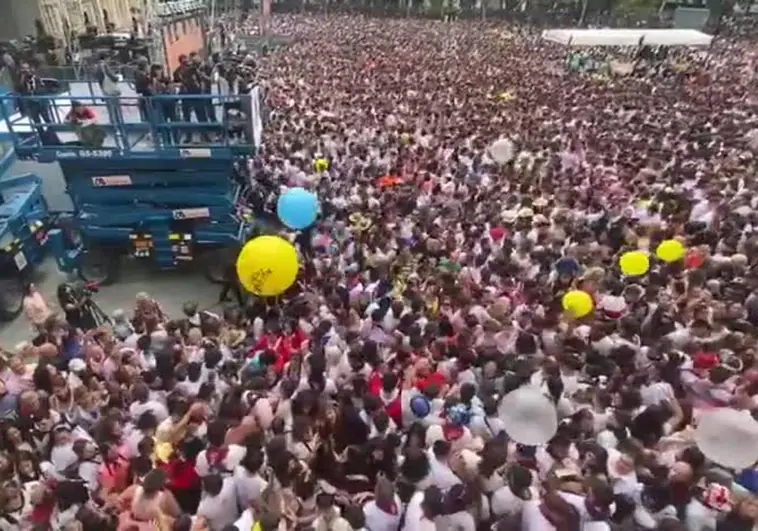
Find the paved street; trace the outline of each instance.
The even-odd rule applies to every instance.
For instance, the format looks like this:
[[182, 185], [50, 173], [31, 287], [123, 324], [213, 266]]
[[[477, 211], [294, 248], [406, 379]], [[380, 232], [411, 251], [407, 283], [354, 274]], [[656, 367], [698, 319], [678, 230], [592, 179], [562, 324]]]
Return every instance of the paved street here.
[[[152, 270], [145, 264], [127, 262], [118, 282], [110, 286], [103, 287], [99, 293], [94, 296], [94, 300], [109, 314], [119, 307], [130, 312], [134, 305], [135, 296], [138, 292], [145, 291], [157, 299], [170, 317], [180, 316], [183, 303], [192, 300], [197, 301], [202, 309], [206, 309], [215, 304], [218, 298], [220, 287], [209, 282], [199, 273], [170, 271], [166, 272]], [[65, 276], [58, 272], [54, 260], [47, 260], [36, 276], [36, 282], [46, 299], [57, 307], [56, 290], [59, 283], [65, 280]], [[0, 324], [0, 346], [10, 350], [20, 342], [30, 338], [30, 329], [27, 321], [23, 315], [10, 323]]]

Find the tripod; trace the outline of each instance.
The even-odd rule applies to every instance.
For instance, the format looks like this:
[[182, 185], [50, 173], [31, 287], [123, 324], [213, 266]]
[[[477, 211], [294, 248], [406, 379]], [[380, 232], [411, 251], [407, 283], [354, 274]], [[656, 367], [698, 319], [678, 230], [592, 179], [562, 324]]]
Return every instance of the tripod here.
[[82, 308], [84, 311], [89, 312], [93, 319], [95, 323], [98, 327], [106, 323], [111, 323], [111, 319], [99, 305], [93, 300], [88, 298]]

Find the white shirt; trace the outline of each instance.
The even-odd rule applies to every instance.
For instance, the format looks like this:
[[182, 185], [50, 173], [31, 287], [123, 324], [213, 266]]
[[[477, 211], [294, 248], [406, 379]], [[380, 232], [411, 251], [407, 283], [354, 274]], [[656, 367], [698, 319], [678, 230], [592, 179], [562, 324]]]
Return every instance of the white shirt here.
[[521, 531], [555, 531], [555, 527], [547, 520], [540, 510], [540, 506], [541, 502], [538, 500], [531, 500], [524, 503], [522, 510]]
[[459, 512], [435, 518], [435, 524], [438, 530], [459, 531], [476, 531], [476, 523], [474, 518], [468, 511], [461, 511]]
[[496, 490], [492, 495], [491, 500], [491, 510], [494, 515], [500, 517], [508, 515], [516, 515], [521, 512], [525, 504], [529, 501], [536, 500], [539, 498], [537, 489], [533, 487], [529, 487], [532, 495], [530, 500], [525, 500], [515, 495], [508, 485], [504, 485]]
[[385, 512], [378, 507], [374, 500], [366, 504], [363, 509], [366, 528], [370, 531], [397, 531], [400, 523], [402, 505], [399, 497], [396, 494], [394, 500], [397, 510], [395, 514], [390, 514]]
[[234, 471], [233, 477], [236, 489], [239, 507], [246, 508], [250, 506], [252, 502], [260, 498], [261, 494], [269, 484], [258, 474], [250, 474], [243, 466], [237, 466]]
[[144, 413], [148, 411], [152, 412], [159, 424], [168, 418], [169, 414], [166, 406], [158, 401], [149, 400], [143, 403], [133, 402], [129, 408], [129, 413], [132, 419], [135, 421]]
[[[232, 444], [228, 446], [228, 452], [222, 463], [223, 468], [232, 473], [246, 455], [246, 448], [242, 446]], [[195, 467], [198, 474], [201, 477], [209, 475], [211, 471], [207, 458], [207, 450], [202, 450], [197, 457]]]
[[460, 479], [452, 470], [447, 463], [445, 463], [436, 458], [433, 452], [430, 449], [427, 453], [430, 466], [430, 471], [429, 475], [432, 483], [440, 488], [444, 492], [446, 491], [455, 485], [462, 483]]
[[222, 531], [226, 526], [234, 523], [237, 519], [239, 515], [235, 485], [234, 481], [231, 477], [223, 478], [223, 483], [222, 488], [218, 495], [214, 496], [203, 495], [197, 510], [197, 515], [205, 517], [208, 521], [211, 531]]
[[487, 417], [480, 415], [475, 415], [472, 419], [469, 427], [471, 428], [472, 434], [486, 440], [492, 439], [500, 432], [505, 430], [505, 425], [502, 419], [498, 417]]
[[246, 509], [241, 515], [234, 523], [234, 525], [238, 531], [250, 531], [253, 527], [255, 523], [255, 517], [252, 509]]
[[667, 382], [655, 382], [648, 386], [644, 386], [640, 389], [640, 393], [643, 405], [648, 406], [654, 406], [668, 401], [674, 399], [674, 392], [672, 386]]
[[711, 531], [716, 529], [717, 523], [717, 512], [703, 505], [700, 501], [695, 499], [690, 502], [687, 506], [686, 511], [685, 523], [687, 531]]
[[73, 443], [69, 443], [61, 446], [55, 446], [52, 448], [50, 461], [52, 462], [56, 472], [63, 473], [70, 466], [74, 464], [79, 460], [73, 450]]
[[435, 531], [435, 522], [424, 517], [422, 506], [422, 503], [424, 499], [424, 493], [421, 491], [417, 491], [412, 496], [407, 506], [405, 514], [405, 522], [403, 527], [403, 531]]

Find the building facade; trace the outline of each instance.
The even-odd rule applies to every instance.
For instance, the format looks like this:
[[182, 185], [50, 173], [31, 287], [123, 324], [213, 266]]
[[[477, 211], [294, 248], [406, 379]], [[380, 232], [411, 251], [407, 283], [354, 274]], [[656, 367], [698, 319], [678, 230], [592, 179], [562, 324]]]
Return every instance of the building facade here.
[[16, 39], [36, 34], [36, 20], [40, 21], [47, 34], [63, 40], [70, 38], [72, 33], [77, 34], [84, 32], [87, 26], [95, 26], [100, 33], [105, 33], [109, 26], [116, 32], [127, 32], [131, 30], [135, 10], [142, 10], [143, 0], [27, 0], [22, 2], [18, 0], [0, 0], [0, 7], [4, 15], [0, 19], [0, 40]]

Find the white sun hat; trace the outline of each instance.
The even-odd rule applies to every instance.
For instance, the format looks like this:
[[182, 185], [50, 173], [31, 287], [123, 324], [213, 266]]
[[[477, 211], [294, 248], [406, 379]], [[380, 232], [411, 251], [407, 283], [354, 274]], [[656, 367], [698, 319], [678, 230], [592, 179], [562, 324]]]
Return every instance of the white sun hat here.
[[698, 417], [698, 422], [695, 432], [695, 441], [698, 447], [708, 459], [722, 466], [738, 470], [751, 467], [758, 461], [758, 424], [747, 411], [742, 411], [731, 408], [718, 408], [703, 412]]
[[553, 402], [548, 398], [536, 387], [526, 386], [515, 390], [503, 397], [499, 407], [499, 416], [503, 420], [506, 433], [513, 440], [518, 443], [531, 446], [543, 444], [551, 440], [557, 431], [558, 423], [558, 416]]

